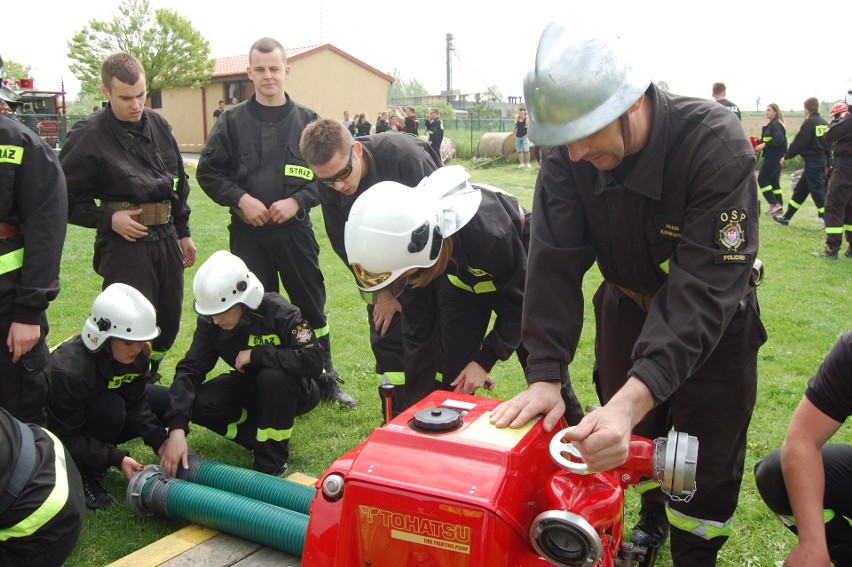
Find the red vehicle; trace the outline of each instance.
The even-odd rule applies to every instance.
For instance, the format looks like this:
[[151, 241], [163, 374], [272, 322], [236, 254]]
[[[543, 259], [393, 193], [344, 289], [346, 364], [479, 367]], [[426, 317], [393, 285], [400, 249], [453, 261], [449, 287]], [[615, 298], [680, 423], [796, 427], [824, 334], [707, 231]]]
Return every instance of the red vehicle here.
[[18, 119], [34, 131], [52, 147], [57, 147], [64, 142], [67, 131], [67, 123], [64, 90], [56, 91], [43, 91], [34, 88], [34, 82], [30, 79], [20, 79], [11, 83], [4, 81], [4, 85], [17, 95], [17, 101], [9, 103]]

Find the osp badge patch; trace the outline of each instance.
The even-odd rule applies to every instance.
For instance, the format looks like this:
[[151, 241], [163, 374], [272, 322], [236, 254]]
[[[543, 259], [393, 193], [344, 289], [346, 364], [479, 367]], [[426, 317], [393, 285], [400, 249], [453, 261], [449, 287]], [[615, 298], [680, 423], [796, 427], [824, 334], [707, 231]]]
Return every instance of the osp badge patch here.
[[296, 327], [291, 331], [295, 336], [296, 341], [300, 344], [306, 344], [313, 341], [313, 334], [312, 330], [307, 323], [303, 322]]
[[715, 263], [744, 263], [751, 262], [751, 255], [738, 252], [747, 244], [746, 224], [747, 214], [744, 209], [727, 209], [719, 212], [716, 219], [717, 245], [724, 252], [716, 254]]

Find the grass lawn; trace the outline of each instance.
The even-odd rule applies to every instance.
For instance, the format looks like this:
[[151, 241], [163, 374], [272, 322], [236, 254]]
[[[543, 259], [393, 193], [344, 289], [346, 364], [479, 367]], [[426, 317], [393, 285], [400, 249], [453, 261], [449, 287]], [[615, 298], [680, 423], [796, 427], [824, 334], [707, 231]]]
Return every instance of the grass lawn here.
[[[814, 206], [809, 200], [787, 228], [776, 224], [766, 215], [761, 215], [761, 246], [759, 255], [765, 266], [765, 282], [758, 292], [769, 339], [759, 354], [760, 379], [757, 405], [751, 425], [743, 486], [732, 537], [720, 555], [719, 566], [778, 565], [795, 541], [760, 501], [751, 472], [756, 462], [781, 443], [791, 415], [809, 379], [840, 334], [851, 328], [852, 304], [848, 299], [852, 277], [852, 260], [842, 257], [835, 262], [810, 257], [810, 253], [822, 249], [824, 234], [817, 223]], [[325, 403], [297, 420], [291, 443], [290, 470], [318, 476], [341, 454], [363, 440], [382, 422], [367, 334], [366, 312], [349, 273], [328, 245], [319, 209], [313, 215], [328, 295], [327, 309], [331, 327], [335, 366], [346, 381], [344, 388], [359, 402], [358, 410], [348, 411]], [[140, 519], [123, 505], [95, 513], [88, 510], [81, 540], [66, 565], [87, 567], [107, 564], [186, 525], [182, 520]], [[62, 265], [62, 292], [48, 312], [51, 324], [50, 345], [55, 345], [78, 332], [102, 283], [92, 270], [93, 231], [70, 225]], [[191, 282], [197, 267], [217, 249], [228, 249], [227, 211], [211, 202], [194, 181], [193, 185], [191, 225], [200, 260], [186, 272], [184, 308], [179, 338], [161, 368], [165, 384], [170, 384], [174, 367], [189, 345], [196, 320], [192, 307]], [[518, 170], [515, 164], [501, 160], [487, 165], [463, 161], [471, 170], [473, 181], [495, 185], [516, 195], [524, 206], [530, 207], [537, 168]], [[587, 306], [585, 328], [571, 372], [576, 390], [583, 404], [598, 403], [591, 382], [594, 328], [590, 297], [602, 277], [595, 268], [585, 278]], [[250, 452], [201, 428], [194, 428], [189, 438], [190, 446], [203, 457], [250, 468]], [[498, 386], [488, 395], [505, 400], [526, 386], [516, 359], [497, 364], [492, 375]], [[155, 455], [138, 440], [126, 445], [141, 463], [156, 463]], [[107, 488], [121, 500], [127, 484], [115, 470], [107, 478]], [[628, 525], [632, 525], [635, 496], [628, 495]], [[843, 428], [835, 439], [852, 443], [848, 428]], [[783, 176], [785, 200], [789, 195], [789, 170]], [[656, 565], [672, 565], [665, 551]], [[724, 413], [724, 406], [706, 410]]]

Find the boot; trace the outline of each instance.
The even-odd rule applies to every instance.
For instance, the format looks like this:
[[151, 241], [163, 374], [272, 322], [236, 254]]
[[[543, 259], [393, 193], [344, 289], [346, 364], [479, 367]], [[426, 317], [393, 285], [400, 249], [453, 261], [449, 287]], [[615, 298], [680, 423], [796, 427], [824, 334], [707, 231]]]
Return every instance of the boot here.
[[320, 389], [323, 400], [337, 403], [349, 409], [355, 409], [358, 405], [353, 398], [339, 387], [344, 382], [334, 371], [334, 375], [328, 372], [319, 377]]
[[811, 256], [835, 260], [839, 259], [838, 258], [838, 250], [827, 246], [822, 251], [818, 252], [813, 252]]
[[266, 441], [259, 443], [259, 447], [253, 450], [254, 457], [253, 470], [274, 476], [282, 476], [286, 473], [288, 468], [289, 448], [289, 440], [281, 441]]
[[852, 258], [852, 243], [850, 243], [846, 251], [845, 250], [844, 256], [848, 258]]
[[84, 492], [86, 507], [93, 510], [98, 510], [107, 508], [116, 503], [115, 499], [106, 489], [103, 485], [103, 481], [104, 473], [88, 471], [81, 475]]
[[331, 353], [330, 336], [327, 334], [317, 339], [323, 350], [323, 364], [324, 372], [320, 379], [320, 387], [323, 394], [323, 399], [329, 401], [338, 403], [349, 409], [354, 409], [357, 405], [353, 398], [341, 389], [339, 384], [345, 383], [334, 368], [331, 357]]
[[640, 519], [634, 527], [629, 540], [636, 547], [642, 547], [647, 549], [647, 553], [639, 564], [642, 567], [652, 567], [655, 561], [657, 550], [664, 544], [669, 532], [670, 526], [664, 510], [658, 511], [647, 510], [643, 508], [640, 512]]

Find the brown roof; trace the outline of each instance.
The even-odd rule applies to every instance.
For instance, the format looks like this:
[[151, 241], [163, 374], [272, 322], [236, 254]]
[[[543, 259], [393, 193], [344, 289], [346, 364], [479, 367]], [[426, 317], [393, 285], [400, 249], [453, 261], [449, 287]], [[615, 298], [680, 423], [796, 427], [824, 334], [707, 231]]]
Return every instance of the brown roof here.
[[[393, 77], [380, 71], [330, 44], [317, 45], [295, 48], [284, 48], [288, 61], [294, 61], [305, 58], [315, 53], [325, 50], [329, 50], [353, 62], [378, 75], [391, 83], [395, 82]], [[215, 60], [215, 67], [212, 78], [217, 79], [238, 76], [245, 76], [248, 65], [248, 54], [220, 58]]]

